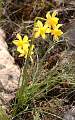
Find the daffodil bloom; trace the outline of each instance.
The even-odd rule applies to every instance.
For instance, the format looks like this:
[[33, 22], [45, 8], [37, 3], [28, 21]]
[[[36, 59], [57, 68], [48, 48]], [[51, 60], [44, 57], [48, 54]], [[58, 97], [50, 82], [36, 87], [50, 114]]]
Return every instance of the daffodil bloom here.
[[19, 57], [23, 57], [24, 56], [27, 60], [27, 57], [30, 57], [31, 61], [33, 61], [32, 56], [34, 52], [33, 53], [34, 45], [30, 45], [29, 41], [30, 43], [30, 40], [28, 40], [28, 36], [26, 34], [22, 40], [22, 38], [20, 34], [16, 34], [18, 35], [16, 36], [18, 40], [14, 40], [13, 43], [17, 46], [17, 50], [20, 54]]
[[30, 39], [29, 41], [28, 38], [28, 36], [26, 34], [22, 40], [22, 38], [20, 34], [17, 34], [16, 38], [19, 40], [14, 40], [13, 42], [17, 47], [21, 47], [25, 44], [29, 44]]
[[58, 41], [60, 36], [64, 33], [59, 29], [62, 25], [63, 24], [58, 24], [58, 25], [54, 27], [51, 31], [51, 35], [53, 35], [54, 40]]
[[47, 20], [46, 18], [46, 23], [50, 28], [56, 26], [58, 23], [59, 18], [56, 17], [57, 13], [55, 10], [52, 15], [52, 17], [50, 13], [51, 12], [47, 12], [46, 16]]
[[24, 56], [27, 60], [27, 56], [30, 57], [31, 61], [33, 62], [32, 56], [34, 52], [33, 53], [34, 45], [29, 46], [27, 45], [23, 45], [22, 49], [21, 47], [16, 48], [18, 49], [16, 50], [20, 53], [19, 57], [23, 57]]
[[23, 55], [26, 59], [27, 58], [29, 47], [29, 46], [25, 44], [21, 47], [17, 47], [17, 51], [20, 53], [19, 57], [23, 57]]
[[50, 33], [51, 32], [50, 27], [49, 29], [47, 25], [45, 25], [43, 26], [42, 22], [38, 20], [35, 27], [34, 28], [34, 37], [37, 38], [40, 36], [42, 36], [43, 39], [47, 38], [46, 37], [46, 33]]

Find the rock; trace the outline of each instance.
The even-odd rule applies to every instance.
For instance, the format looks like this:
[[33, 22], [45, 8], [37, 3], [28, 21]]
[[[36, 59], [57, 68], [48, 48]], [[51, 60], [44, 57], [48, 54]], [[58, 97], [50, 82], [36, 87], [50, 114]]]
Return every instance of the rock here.
[[70, 0], [69, 4], [75, 6], [75, 1], [74, 0]]
[[[75, 48], [75, 20], [72, 20], [70, 23], [68, 29], [67, 27], [67, 32], [65, 32], [64, 37], [65, 37], [67, 42], [69, 46], [70, 49], [71, 47], [71, 51], [74, 47]], [[74, 49], [74, 50], [75, 50], [75, 49]]]
[[[65, 69], [63, 69], [64, 72], [63, 73], [65, 74], [61, 75], [65, 77], [62, 77], [67, 79], [67, 82], [68, 80], [70, 84], [73, 83], [72, 87], [74, 87], [75, 89], [75, 84], [74, 86], [75, 80], [75, 20], [73, 21], [72, 22], [69, 29], [68, 30], [65, 34], [65, 35], [63, 36], [67, 38], [68, 48], [67, 52], [62, 56], [63, 60], [61, 62], [62, 66], [65, 66]], [[64, 120], [75, 120], [75, 106], [71, 106], [73, 107], [67, 111], [64, 115]], [[75, 99], [75, 95], [73, 95], [73, 92], [70, 96], [69, 101], [73, 102]]]
[[20, 70], [18, 66], [14, 64], [14, 59], [10, 54], [8, 51], [8, 47], [5, 41], [5, 34], [1, 28], [0, 31], [0, 96], [1, 100], [5, 103], [4, 104], [9, 102], [10, 100], [14, 98], [15, 94], [15, 92], [18, 88], [18, 83], [20, 75]]
[[64, 118], [64, 120], [75, 120], [75, 106], [73, 106], [69, 111], [65, 113]]
[[67, 42], [69, 46], [70, 49], [71, 47], [71, 51], [73, 48], [75, 51], [74, 47], [75, 49], [75, 28], [71, 28], [73, 29], [69, 29], [64, 36], [65, 37], [66, 37]]

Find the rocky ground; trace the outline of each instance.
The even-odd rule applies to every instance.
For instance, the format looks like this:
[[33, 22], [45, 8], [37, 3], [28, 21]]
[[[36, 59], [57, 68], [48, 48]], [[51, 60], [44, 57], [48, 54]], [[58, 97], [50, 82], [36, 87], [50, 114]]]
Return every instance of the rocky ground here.
[[[58, 0], [54, 1], [51, 1], [51, 4], [48, 3], [50, 2], [46, 0], [45, 5], [44, 4], [40, 4], [40, 0], [37, 6], [34, 1], [22, 1], [18, 0], [14, 1], [10, 0], [11, 1], [4, 2], [4, 9], [2, 14], [2, 19], [4, 19], [4, 23], [2, 20], [1, 22], [0, 37], [0, 104], [3, 108], [7, 110], [7, 107], [9, 107], [9, 103], [15, 96], [16, 91], [18, 88], [18, 83], [20, 76], [20, 68], [22, 68], [24, 59], [22, 57], [21, 59], [17, 56], [15, 47], [13, 46], [12, 41], [15, 37], [16, 32], [21, 32], [23, 36], [24, 34], [24, 30], [26, 34], [26, 32], [27, 28], [33, 25], [33, 20], [37, 14], [39, 17], [40, 15], [44, 16], [46, 12], [47, 11], [56, 9], [60, 18], [62, 23], [64, 23], [63, 27], [64, 35], [60, 42], [53, 50], [53, 51], [46, 56], [46, 63], [47, 63], [44, 68], [48, 70], [53, 70], [57, 71], [57, 73], [55, 77], [59, 77], [60, 74], [62, 82], [63, 83], [56, 85], [58, 86], [53, 87], [53, 90], [50, 90], [43, 100], [42, 98], [36, 101], [35, 102], [35, 106], [42, 109], [40, 116], [40, 120], [75, 120], [75, 1], [73, 0], [65, 0], [63, 3], [62, 0], [59, 3]], [[32, 120], [33, 118], [33, 113], [31, 112], [26, 112], [28, 113], [23, 113], [17, 117], [13, 118], [13, 120]]]
[[9, 101], [15, 97], [15, 93], [18, 88], [18, 83], [20, 76], [20, 70], [19, 66], [15, 65], [14, 59], [10, 54], [8, 50], [8, 47], [6, 42], [5, 41], [5, 37], [6, 37], [4, 32], [1, 28], [0, 31], [0, 105], [4, 106], [5, 107], [8, 103], [9, 105]]

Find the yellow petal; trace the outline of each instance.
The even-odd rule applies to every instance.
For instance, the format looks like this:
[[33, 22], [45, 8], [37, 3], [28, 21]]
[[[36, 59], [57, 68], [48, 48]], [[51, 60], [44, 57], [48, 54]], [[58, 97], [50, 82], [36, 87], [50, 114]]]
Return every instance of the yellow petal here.
[[48, 27], [47, 21], [46, 23], [45, 21], [44, 29], [47, 29]]
[[56, 40], [59, 39], [58, 36], [55, 35], [54, 37]]
[[17, 50], [20, 54], [19, 57], [25, 56], [26, 59], [28, 52], [26, 49], [26, 51], [20, 47], [18, 47]]
[[60, 30], [58, 30], [57, 35], [60, 36], [64, 33]]
[[20, 54], [19, 57], [23, 57], [24, 55], [25, 54]]
[[46, 17], [47, 18], [51, 18], [50, 12], [47, 12]]
[[16, 39], [22, 40], [22, 38], [20, 34], [18, 33], [16, 37], [18, 38]]
[[40, 28], [41, 27], [43, 27], [43, 25], [41, 21], [39, 19], [37, 22], [37, 26]]
[[35, 32], [35, 33], [34, 37], [37, 38], [40, 36], [40, 32]]
[[24, 45], [23, 48], [23, 52], [24, 50], [25, 54], [28, 54], [29, 49], [27, 45]]
[[13, 44], [18, 45], [18, 40], [13, 40]]
[[45, 39], [46, 37], [46, 35], [45, 34], [41, 34], [42, 38]]
[[54, 33], [54, 30], [51, 30], [51, 35], [55, 34]]
[[52, 15], [52, 17], [55, 17], [57, 15], [57, 11], [54, 11]]
[[51, 23], [52, 27], [55, 27], [58, 23], [59, 18], [55, 18], [57, 17], [51, 19]]
[[23, 42], [22, 40], [14, 40], [13, 42], [15, 45], [19, 47], [20, 46], [22, 46]]
[[25, 59], [27, 59], [27, 55], [23, 54], [20, 54], [19, 57], [23, 57], [23, 55]]
[[[44, 25], [49, 27], [49, 24], [47, 20], [45, 23], [46, 24]], [[51, 27], [51, 26], [50, 25], [50, 27]]]
[[28, 36], [26, 34], [23, 39], [24, 42], [27, 42], [28, 40]]
[[25, 59], [27, 59], [27, 55], [25, 55]]
[[34, 28], [33, 30], [34, 32], [39, 30], [39, 28]]
[[21, 47], [17, 47], [17, 51], [20, 53], [24, 53], [23, 49]]
[[54, 41], [58, 41], [59, 39], [60, 38], [56, 35], [54, 35], [53, 38]]
[[59, 28], [64, 24], [59, 24], [55, 27]]
[[51, 29], [49, 28], [47, 28], [46, 31], [46, 33], [51, 33]]

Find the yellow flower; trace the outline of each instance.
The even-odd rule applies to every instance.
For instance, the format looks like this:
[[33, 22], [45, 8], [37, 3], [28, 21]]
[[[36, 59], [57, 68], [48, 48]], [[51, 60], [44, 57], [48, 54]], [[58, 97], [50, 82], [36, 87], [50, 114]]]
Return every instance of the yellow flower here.
[[[20, 54], [19, 57], [23, 57], [23, 55], [26, 59], [28, 55], [29, 58], [30, 56], [31, 61], [33, 62], [32, 56], [34, 52], [33, 53], [34, 45], [29, 46], [26, 44], [24, 44], [22, 48], [20, 47], [17, 48], [17, 50]], [[30, 48], [29, 49], [29, 47], [30, 47]]]
[[20, 34], [17, 34], [17, 39], [19, 40], [14, 40], [13, 42], [17, 47], [17, 51], [20, 53], [19, 57], [23, 57], [24, 56], [27, 60], [27, 56], [30, 57], [31, 61], [33, 60], [32, 57], [32, 56], [34, 52], [33, 53], [34, 45], [30, 45], [29, 41], [31, 40], [28, 40], [28, 36], [26, 34], [22, 40], [22, 38]]
[[16, 36], [18, 40], [14, 40], [13, 42], [17, 47], [21, 47], [25, 44], [29, 44], [30, 39], [29, 41], [28, 39], [28, 36], [26, 34], [23, 39], [23, 41], [21, 35], [20, 34], [16, 34], [18, 35]]
[[51, 35], [53, 35], [54, 39], [54, 40], [58, 41], [60, 36], [64, 33], [59, 29], [62, 25], [63, 24], [58, 24], [58, 25], [54, 27], [51, 31]]
[[51, 17], [50, 12], [47, 12], [46, 16], [47, 20], [46, 18], [46, 23], [50, 28], [53, 27], [58, 24], [58, 22], [59, 18], [55, 17], [57, 14], [57, 13], [58, 12], [54, 11]]
[[17, 47], [17, 51], [20, 53], [19, 57], [23, 57], [23, 55], [26, 59], [27, 58], [29, 47], [29, 46], [25, 44], [21, 47]]
[[43, 26], [42, 22], [38, 20], [35, 27], [34, 26], [34, 30], [35, 34], [34, 32], [34, 37], [37, 38], [40, 36], [42, 36], [43, 39], [47, 38], [46, 37], [46, 35], [44, 34], [49, 33], [51, 32], [50, 27], [49, 29], [47, 25], [45, 25]]

